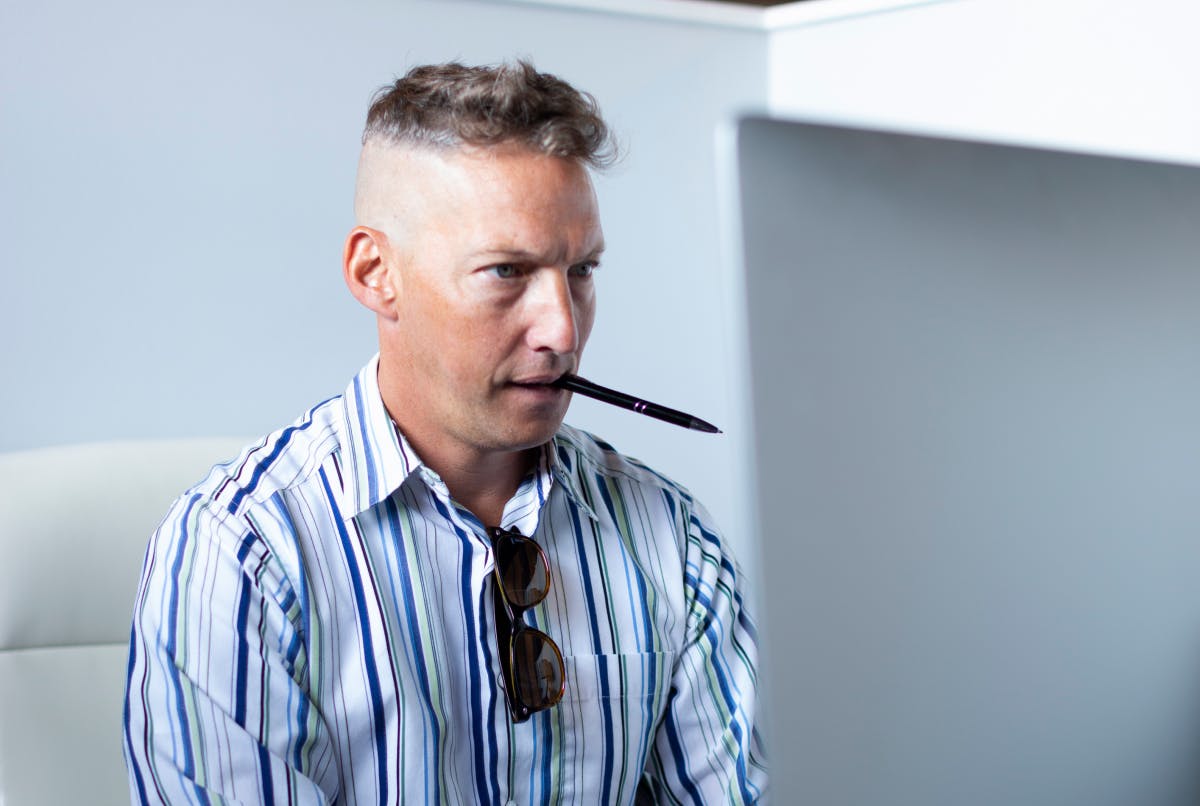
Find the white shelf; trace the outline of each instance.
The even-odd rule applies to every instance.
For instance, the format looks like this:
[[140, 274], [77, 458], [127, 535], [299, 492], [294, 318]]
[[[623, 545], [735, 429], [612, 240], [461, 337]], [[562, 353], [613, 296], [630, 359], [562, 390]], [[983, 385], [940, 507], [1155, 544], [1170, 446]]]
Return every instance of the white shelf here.
[[841, 19], [954, 0], [807, 0], [763, 8], [743, 6], [709, 0], [492, 0], [501, 2], [569, 8], [623, 15], [663, 19], [754, 30], [772, 31], [827, 22]]

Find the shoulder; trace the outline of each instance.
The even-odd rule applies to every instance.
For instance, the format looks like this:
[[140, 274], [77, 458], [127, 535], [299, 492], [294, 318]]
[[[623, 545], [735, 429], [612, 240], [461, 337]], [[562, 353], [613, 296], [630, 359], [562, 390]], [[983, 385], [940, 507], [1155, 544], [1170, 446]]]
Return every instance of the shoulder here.
[[563, 425], [554, 440], [559, 464], [602, 522], [611, 525], [619, 531], [636, 526], [635, 530], [654, 537], [660, 547], [670, 535], [681, 562], [680, 568], [690, 600], [721, 579], [733, 587], [739, 575], [737, 560], [708, 510], [686, 487], [635, 458], [627, 456], [602, 439], [587, 432]]
[[271, 503], [283, 492], [317, 482], [317, 474], [331, 454], [339, 450], [341, 440], [342, 398], [338, 396], [322, 402], [306, 412], [290, 425], [277, 429], [246, 446], [233, 459], [214, 465], [203, 479], [179, 496], [166, 519], [186, 517], [186, 513], [203, 514], [205, 518], [234, 528], [238, 533], [245, 530], [245, 516], [258, 510], [271, 509]]
[[196, 579], [213, 596], [233, 597], [245, 584], [254, 585], [281, 604], [301, 588], [305, 527], [301, 514], [328, 504], [330, 490], [340, 495], [338, 479], [329, 479], [330, 457], [338, 450], [340, 407], [337, 397], [316, 405], [290, 425], [276, 430], [245, 447], [235, 459], [213, 466], [203, 480], [179, 495], [151, 537], [143, 569], [142, 588], [148, 601], [168, 601], [175, 595], [198, 591]]
[[554, 439], [558, 460], [569, 471], [586, 474], [590, 474], [643, 486], [660, 489], [692, 502], [692, 496], [686, 487], [635, 458], [623, 453], [606, 441], [588, 432], [563, 424]]
[[555, 446], [558, 464], [588, 501], [596, 505], [610, 506], [624, 504], [620, 508], [647, 513], [659, 513], [668, 520], [657, 520], [659, 524], [673, 523], [672, 530], [681, 535], [698, 527], [709, 533], [717, 531], [708, 512], [687, 487], [641, 461], [623, 453], [606, 441], [585, 431], [564, 425], [556, 435]]

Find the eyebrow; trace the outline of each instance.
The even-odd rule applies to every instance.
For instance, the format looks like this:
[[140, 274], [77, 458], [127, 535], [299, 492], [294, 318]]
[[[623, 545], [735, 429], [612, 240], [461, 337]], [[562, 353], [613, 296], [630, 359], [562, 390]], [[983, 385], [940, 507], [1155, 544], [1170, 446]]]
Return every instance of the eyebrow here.
[[[540, 264], [544, 262], [545, 256], [519, 248], [495, 247], [497, 248], [485, 248], [472, 253], [471, 258], [475, 260], [486, 258], [490, 259], [501, 258], [518, 262]], [[575, 263], [599, 259], [605, 250], [605, 244], [601, 243], [600, 245], [588, 252], [581, 258], [571, 262]]]

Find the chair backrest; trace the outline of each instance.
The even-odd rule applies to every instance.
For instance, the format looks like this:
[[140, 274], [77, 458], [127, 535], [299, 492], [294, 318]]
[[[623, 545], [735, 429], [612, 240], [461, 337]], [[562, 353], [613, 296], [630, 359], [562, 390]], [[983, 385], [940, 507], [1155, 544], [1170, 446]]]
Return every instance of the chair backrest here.
[[0, 651], [0, 804], [113, 804], [130, 802], [121, 746], [121, 717], [131, 609], [147, 540], [174, 498], [202, 478], [212, 463], [234, 457], [245, 441], [216, 438], [98, 443], [0, 454]]

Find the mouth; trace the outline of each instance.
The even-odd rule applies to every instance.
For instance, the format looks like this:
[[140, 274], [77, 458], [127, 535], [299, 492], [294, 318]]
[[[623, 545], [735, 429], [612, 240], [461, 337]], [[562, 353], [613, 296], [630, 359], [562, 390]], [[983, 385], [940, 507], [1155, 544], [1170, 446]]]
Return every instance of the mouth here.
[[535, 376], [509, 381], [509, 385], [523, 388], [544, 389], [559, 389], [559, 382], [565, 373], [556, 373]]
[[532, 395], [544, 401], [557, 400], [568, 392], [556, 384], [561, 377], [561, 373], [552, 375], [542, 375], [508, 382], [507, 386], [526, 395]]
[[554, 393], [566, 391], [556, 386], [550, 381], [540, 381], [538, 382], [510, 382], [507, 386], [522, 390], [527, 390], [535, 392]]

